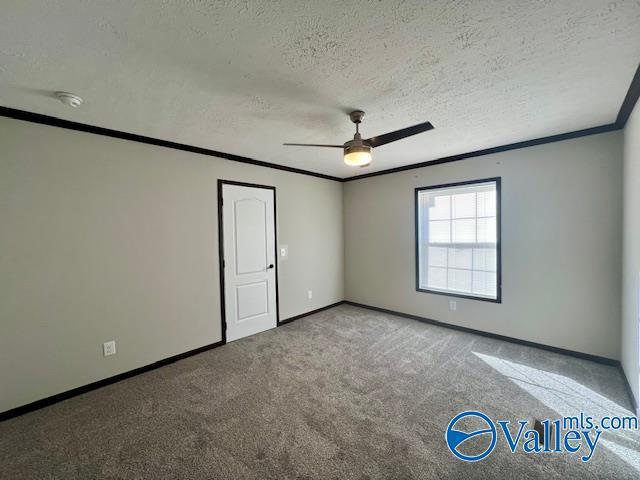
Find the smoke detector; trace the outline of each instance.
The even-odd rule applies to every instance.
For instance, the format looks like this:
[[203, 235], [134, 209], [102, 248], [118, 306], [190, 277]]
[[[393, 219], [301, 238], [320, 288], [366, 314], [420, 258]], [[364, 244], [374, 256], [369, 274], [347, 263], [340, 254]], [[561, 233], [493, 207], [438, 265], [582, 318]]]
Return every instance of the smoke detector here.
[[66, 92], [56, 92], [55, 94], [58, 99], [63, 103], [68, 106], [75, 108], [79, 107], [83, 102], [82, 98], [74, 94]]

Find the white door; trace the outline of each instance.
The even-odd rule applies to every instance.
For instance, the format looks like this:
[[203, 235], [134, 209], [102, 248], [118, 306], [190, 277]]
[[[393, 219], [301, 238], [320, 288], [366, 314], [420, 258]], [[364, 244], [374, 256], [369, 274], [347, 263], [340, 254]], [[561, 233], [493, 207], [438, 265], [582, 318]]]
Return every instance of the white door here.
[[274, 189], [226, 184], [222, 183], [222, 202], [224, 251], [224, 283], [226, 334], [227, 341], [231, 341], [276, 327], [277, 322], [276, 289], [276, 281]]

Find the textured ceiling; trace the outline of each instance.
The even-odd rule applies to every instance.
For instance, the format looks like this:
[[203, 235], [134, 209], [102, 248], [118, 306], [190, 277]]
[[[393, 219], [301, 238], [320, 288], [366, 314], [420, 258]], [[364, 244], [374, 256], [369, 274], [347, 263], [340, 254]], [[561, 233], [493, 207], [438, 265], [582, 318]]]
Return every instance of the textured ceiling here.
[[[36, 112], [109, 128], [203, 147], [341, 177], [356, 175], [509, 143], [611, 123], [615, 118], [640, 60], [640, 1], [565, 0], [515, 1], [252, 1], [244, 0], [177, 1], [58, 1], [11, 0], [2, 2], [0, 21], [0, 105]], [[362, 169], [345, 167], [339, 150], [281, 146], [281, 142], [342, 143], [354, 134], [346, 112], [356, 107], [368, 112], [361, 131], [368, 137], [428, 120], [437, 128], [430, 132], [376, 149], [372, 166]], [[50, 96], [54, 90], [68, 90], [86, 98], [80, 110], [66, 107]]]

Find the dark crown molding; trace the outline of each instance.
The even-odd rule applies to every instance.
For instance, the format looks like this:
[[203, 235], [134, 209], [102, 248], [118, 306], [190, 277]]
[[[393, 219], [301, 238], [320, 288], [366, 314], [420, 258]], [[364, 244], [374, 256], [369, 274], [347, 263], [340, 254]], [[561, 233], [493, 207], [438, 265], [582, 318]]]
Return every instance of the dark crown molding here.
[[571, 132], [564, 133], [450, 156], [423, 162], [387, 169], [365, 174], [342, 178], [296, 168], [271, 163], [241, 156], [213, 150], [100, 127], [89, 125], [31, 112], [0, 106], [0, 116], [31, 122], [132, 141], [221, 158], [233, 161], [341, 182], [346, 182], [451, 162], [512, 150], [561, 141], [623, 129], [640, 96], [640, 64], [636, 71], [618, 114], [615, 122], [608, 124]]
[[341, 182], [341, 178], [319, 173], [258, 160], [250, 158], [209, 149], [125, 132], [81, 123], [41, 114], [0, 106], [0, 116], [46, 125], [121, 139], [168, 148], [204, 155], [216, 157], [238, 162], [321, 178]]
[[394, 173], [430, 166], [462, 160], [511, 150], [520, 149], [543, 144], [556, 142], [585, 136], [608, 132], [621, 129], [614, 123], [596, 127], [530, 140], [464, 153], [427, 161], [374, 172], [345, 178], [342, 182], [345, 182]]
[[636, 70], [636, 71], [620, 109], [615, 123], [621, 128], [625, 127], [628, 119], [632, 112], [640, 96], [640, 64]]
[[470, 152], [441, 158], [433, 160], [378, 171], [366, 174], [344, 178], [342, 182], [345, 182], [393, 173], [435, 165], [501, 152], [571, 139], [623, 129], [640, 96], [640, 65], [639, 65], [621, 106], [615, 123], [608, 124], [581, 130], [534, 139]]

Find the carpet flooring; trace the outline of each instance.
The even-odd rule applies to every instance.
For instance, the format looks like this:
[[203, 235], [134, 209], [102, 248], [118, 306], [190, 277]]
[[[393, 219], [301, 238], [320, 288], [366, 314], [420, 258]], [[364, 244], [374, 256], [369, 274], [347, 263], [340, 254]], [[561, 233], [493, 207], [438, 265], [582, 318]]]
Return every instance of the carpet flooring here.
[[582, 410], [593, 413], [632, 414], [622, 378], [616, 368], [346, 305], [342, 305], [259, 334], [4, 422], [0, 423], [0, 479], [340, 479], [541, 478], [640, 478], [640, 439], [637, 432], [606, 432], [589, 463], [580, 462], [579, 455], [511, 453], [502, 437], [488, 458], [472, 464], [455, 459], [445, 444], [445, 431], [451, 418], [465, 409], [480, 410], [493, 419], [553, 419]]

